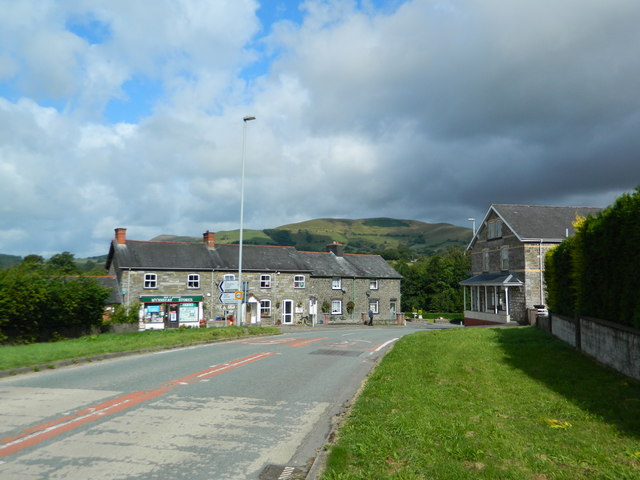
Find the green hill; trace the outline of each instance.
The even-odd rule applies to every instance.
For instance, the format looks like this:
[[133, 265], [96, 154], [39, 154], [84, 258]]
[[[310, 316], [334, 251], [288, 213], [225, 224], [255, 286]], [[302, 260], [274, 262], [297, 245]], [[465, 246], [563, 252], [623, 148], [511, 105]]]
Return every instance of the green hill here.
[[[280, 226], [272, 229], [258, 230], [244, 230], [243, 242], [247, 244], [264, 245], [295, 246], [298, 250], [317, 251], [324, 251], [327, 244], [336, 241], [345, 245], [345, 251], [351, 253], [380, 253], [400, 248], [408, 249], [417, 254], [429, 255], [443, 252], [452, 246], [466, 247], [471, 238], [471, 229], [444, 223], [433, 224], [412, 220], [403, 220], [388, 218], [352, 219], [318, 219]], [[237, 243], [239, 239], [239, 230], [216, 232], [216, 243]], [[161, 235], [151, 240], [166, 241], [186, 241], [201, 242], [203, 237], [183, 237], [167, 235]]]

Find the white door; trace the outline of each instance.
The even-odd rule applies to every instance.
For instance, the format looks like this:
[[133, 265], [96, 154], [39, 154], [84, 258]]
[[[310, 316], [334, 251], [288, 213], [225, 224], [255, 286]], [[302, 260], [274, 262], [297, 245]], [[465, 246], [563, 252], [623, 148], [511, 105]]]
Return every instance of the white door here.
[[282, 324], [293, 324], [293, 300], [282, 300]]

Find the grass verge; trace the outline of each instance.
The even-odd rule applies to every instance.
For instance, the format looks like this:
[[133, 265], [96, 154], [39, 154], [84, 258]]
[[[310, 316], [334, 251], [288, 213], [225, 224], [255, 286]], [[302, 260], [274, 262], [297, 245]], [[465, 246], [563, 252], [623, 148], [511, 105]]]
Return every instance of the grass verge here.
[[368, 479], [513, 479], [536, 480], [565, 479], [640, 479], [640, 384], [597, 364], [561, 342], [536, 329], [521, 328], [445, 330], [419, 333], [403, 337], [373, 372], [330, 449], [323, 480]]
[[202, 342], [229, 339], [255, 335], [269, 335], [281, 333], [278, 329], [270, 327], [239, 327], [232, 326], [220, 328], [194, 329], [177, 329], [137, 332], [131, 333], [94, 335], [48, 343], [42, 343], [0, 347], [0, 370], [49, 365], [59, 361], [78, 359], [112, 353], [177, 345], [182, 346]]

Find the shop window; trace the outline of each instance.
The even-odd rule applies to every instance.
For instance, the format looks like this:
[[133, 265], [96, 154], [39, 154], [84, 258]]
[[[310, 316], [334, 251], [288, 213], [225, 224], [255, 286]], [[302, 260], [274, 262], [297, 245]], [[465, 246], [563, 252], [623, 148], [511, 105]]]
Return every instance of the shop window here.
[[305, 288], [305, 279], [304, 275], [295, 275], [294, 278], [293, 287], [296, 288]]
[[261, 275], [260, 278], [260, 288], [271, 288], [271, 275]]
[[332, 279], [332, 289], [336, 290], [340, 290], [342, 288], [342, 284], [341, 279], [342, 278], [336, 277]]
[[200, 275], [198, 274], [189, 274], [187, 280], [187, 288], [192, 289], [199, 289], [200, 287]]
[[261, 300], [260, 305], [260, 313], [261, 317], [270, 317], [271, 315], [271, 301], [269, 300]]
[[144, 275], [144, 288], [147, 289], [153, 289], [157, 288], [157, 274], [153, 273], [149, 273]]
[[337, 315], [342, 314], [342, 301], [340, 300], [332, 300], [331, 303], [331, 314], [333, 315]]

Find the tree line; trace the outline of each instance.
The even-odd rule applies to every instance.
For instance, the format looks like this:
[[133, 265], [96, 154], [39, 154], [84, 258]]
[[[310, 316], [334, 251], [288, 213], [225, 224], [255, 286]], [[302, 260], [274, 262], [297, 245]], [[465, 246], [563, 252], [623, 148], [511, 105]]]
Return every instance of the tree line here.
[[568, 316], [585, 316], [603, 319], [640, 328], [640, 246], [640, 186], [631, 194], [624, 194], [611, 205], [596, 216], [578, 219], [574, 225], [575, 235], [565, 240], [557, 247], [548, 252], [545, 259], [545, 276], [548, 303], [551, 311]]
[[73, 254], [66, 252], [54, 255], [48, 261], [38, 255], [28, 255], [19, 263], [7, 269], [0, 271], [0, 342], [28, 343], [84, 334], [89, 332], [93, 326], [101, 326], [105, 303], [111, 291], [101, 286], [94, 278], [82, 275], [80, 269], [76, 264]]
[[459, 282], [467, 278], [471, 269], [471, 263], [470, 256], [460, 247], [451, 247], [443, 255], [421, 256], [407, 261], [407, 256], [393, 262], [393, 266], [403, 277], [401, 285], [402, 307], [405, 312], [421, 310], [428, 312], [461, 312], [463, 308], [463, 292]]

